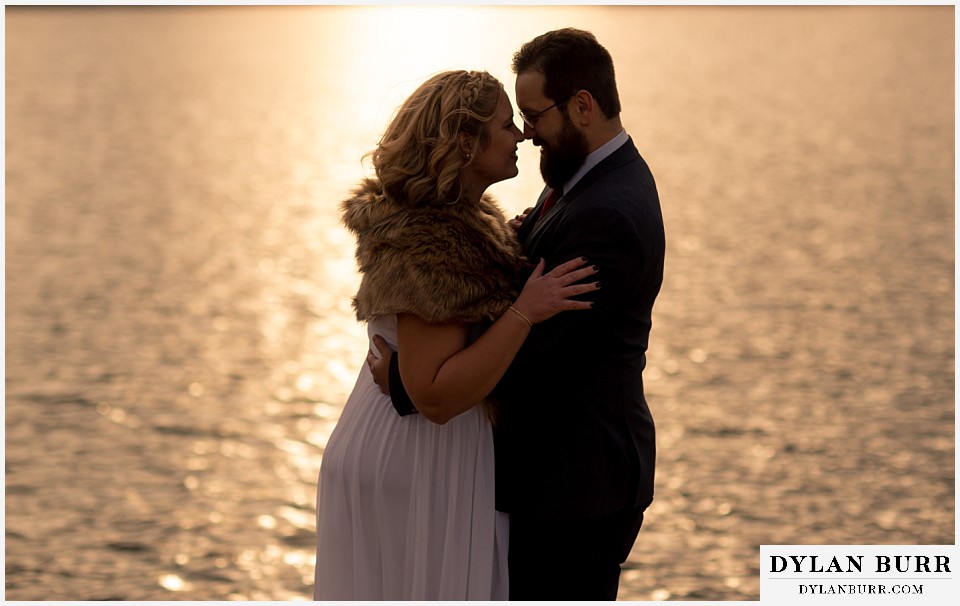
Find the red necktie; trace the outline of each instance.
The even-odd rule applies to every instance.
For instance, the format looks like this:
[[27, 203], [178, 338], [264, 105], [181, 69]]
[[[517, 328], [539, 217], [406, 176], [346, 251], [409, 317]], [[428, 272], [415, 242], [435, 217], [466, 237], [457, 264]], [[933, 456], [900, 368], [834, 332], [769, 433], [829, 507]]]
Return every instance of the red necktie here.
[[538, 220], [542, 218], [553, 206], [556, 202], [562, 195], [559, 190], [555, 189], [551, 189], [546, 198], [542, 207]]

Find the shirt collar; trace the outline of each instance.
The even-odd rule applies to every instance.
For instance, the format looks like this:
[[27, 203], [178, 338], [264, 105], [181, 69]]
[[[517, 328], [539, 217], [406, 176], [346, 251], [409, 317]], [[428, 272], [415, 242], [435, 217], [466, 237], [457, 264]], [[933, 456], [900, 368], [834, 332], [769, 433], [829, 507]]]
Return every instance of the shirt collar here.
[[607, 142], [589, 154], [580, 168], [573, 176], [570, 180], [565, 183], [563, 189], [564, 193], [571, 191], [572, 189], [586, 173], [622, 146], [628, 140], [628, 136], [624, 128], [621, 131]]

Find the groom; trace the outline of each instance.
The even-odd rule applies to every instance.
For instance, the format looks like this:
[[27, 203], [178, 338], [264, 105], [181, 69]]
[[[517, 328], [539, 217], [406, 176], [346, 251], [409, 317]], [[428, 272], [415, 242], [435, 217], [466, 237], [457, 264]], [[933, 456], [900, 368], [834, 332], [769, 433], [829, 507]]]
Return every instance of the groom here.
[[[511, 600], [616, 600], [621, 564], [627, 559], [653, 496], [655, 453], [654, 423], [644, 398], [642, 376], [651, 325], [652, 307], [662, 284], [665, 240], [658, 196], [653, 176], [620, 122], [620, 105], [611, 56], [589, 32], [569, 28], [546, 33], [523, 45], [515, 55], [516, 99], [525, 127], [524, 136], [541, 148], [540, 170], [547, 186], [538, 203], [518, 225], [518, 235], [527, 259], [546, 259], [546, 271], [567, 260], [583, 256], [600, 268], [601, 289], [584, 296], [596, 303], [591, 310], [559, 315], [536, 325], [496, 390], [501, 412], [495, 431], [497, 509], [510, 513], [509, 575]], [[390, 390], [396, 402], [402, 387], [391, 380]]]

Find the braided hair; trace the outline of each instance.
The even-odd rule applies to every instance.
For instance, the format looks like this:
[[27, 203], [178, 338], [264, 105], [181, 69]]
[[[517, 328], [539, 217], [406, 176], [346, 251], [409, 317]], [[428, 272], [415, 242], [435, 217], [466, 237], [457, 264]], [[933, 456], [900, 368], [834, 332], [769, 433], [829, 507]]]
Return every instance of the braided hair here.
[[[489, 142], [488, 125], [496, 115], [501, 96], [505, 94], [502, 84], [488, 72], [456, 70], [439, 73], [426, 81], [401, 105], [376, 148], [371, 154], [373, 166], [387, 196], [397, 202], [413, 205], [435, 201], [451, 204], [456, 203], [463, 194], [460, 173]], [[471, 139], [471, 153], [466, 155], [460, 150], [459, 133], [466, 133]]]

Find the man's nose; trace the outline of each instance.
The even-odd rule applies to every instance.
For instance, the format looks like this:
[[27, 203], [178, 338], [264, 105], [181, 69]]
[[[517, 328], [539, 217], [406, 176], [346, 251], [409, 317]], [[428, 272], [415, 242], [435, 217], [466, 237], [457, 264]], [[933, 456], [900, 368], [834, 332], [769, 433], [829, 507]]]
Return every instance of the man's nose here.
[[524, 123], [523, 134], [525, 140], [532, 139], [535, 137], [536, 133], [535, 129], [528, 124]]

